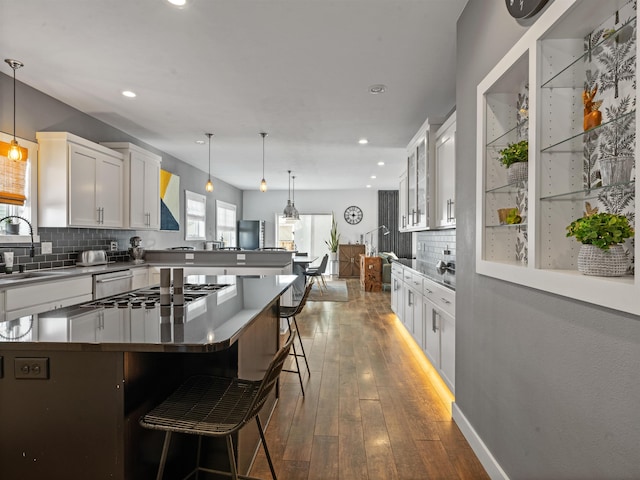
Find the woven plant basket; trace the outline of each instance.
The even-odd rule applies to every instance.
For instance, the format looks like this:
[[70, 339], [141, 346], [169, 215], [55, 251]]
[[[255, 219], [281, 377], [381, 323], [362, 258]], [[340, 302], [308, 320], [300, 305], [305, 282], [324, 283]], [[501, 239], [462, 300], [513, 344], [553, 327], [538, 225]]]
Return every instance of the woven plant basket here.
[[610, 277], [621, 276], [627, 272], [628, 264], [628, 259], [622, 246], [620, 245], [614, 245], [610, 246], [609, 250], [603, 250], [593, 245], [587, 244], [583, 244], [578, 255], [578, 271], [585, 275], [604, 276]]
[[528, 162], [516, 162], [509, 166], [507, 170], [508, 181], [510, 184], [524, 181], [528, 180]]

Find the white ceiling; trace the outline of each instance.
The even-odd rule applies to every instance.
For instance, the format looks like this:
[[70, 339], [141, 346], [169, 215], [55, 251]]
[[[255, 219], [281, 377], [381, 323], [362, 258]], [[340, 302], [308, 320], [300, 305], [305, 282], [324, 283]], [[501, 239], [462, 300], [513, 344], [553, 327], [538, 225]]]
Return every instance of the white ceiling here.
[[[22, 61], [26, 66], [17, 72], [17, 79], [207, 172], [209, 147], [194, 142], [214, 132], [212, 147], [212, 175], [242, 189], [257, 189], [262, 175], [262, 142], [259, 132], [268, 132], [265, 144], [266, 178], [270, 189], [287, 189], [287, 170], [292, 169], [297, 189], [358, 189], [370, 184], [373, 189], [396, 189], [404, 158], [404, 148], [427, 117], [444, 117], [455, 105], [455, 22], [468, 0], [190, 0], [180, 9], [162, 0], [0, 0], [0, 56]], [[369, 85], [386, 84], [388, 91], [381, 96], [368, 93]], [[133, 99], [124, 98], [120, 92], [129, 89], [138, 95]], [[12, 75], [10, 67], [2, 61], [1, 72]], [[361, 137], [368, 137], [369, 145], [358, 145]]]

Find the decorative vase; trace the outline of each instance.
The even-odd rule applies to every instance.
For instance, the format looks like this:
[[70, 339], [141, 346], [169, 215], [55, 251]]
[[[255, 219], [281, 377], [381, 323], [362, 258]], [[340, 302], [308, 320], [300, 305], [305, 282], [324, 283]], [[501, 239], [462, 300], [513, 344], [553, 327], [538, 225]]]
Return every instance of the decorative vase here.
[[600, 159], [600, 172], [603, 186], [628, 183], [631, 179], [631, 174], [635, 160], [633, 156], [621, 156], [604, 157]]
[[626, 274], [629, 261], [622, 245], [611, 245], [608, 250], [603, 250], [593, 245], [587, 244], [583, 244], [579, 252], [578, 259], [578, 271], [585, 275], [603, 276], [610, 277], [621, 276]]
[[528, 180], [528, 162], [516, 162], [511, 165], [507, 168], [507, 172], [508, 182], [511, 184]]
[[7, 223], [6, 226], [6, 234], [9, 235], [18, 235], [20, 226], [18, 223]]

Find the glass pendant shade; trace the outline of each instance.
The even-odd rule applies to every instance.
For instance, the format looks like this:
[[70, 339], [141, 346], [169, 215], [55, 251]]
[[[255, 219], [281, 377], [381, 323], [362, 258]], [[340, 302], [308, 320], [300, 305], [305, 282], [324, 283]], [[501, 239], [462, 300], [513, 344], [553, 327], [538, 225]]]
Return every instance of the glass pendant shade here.
[[294, 217], [294, 209], [291, 202], [291, 172], [290, 170], [288, 171], [289, 177], [289, 182], [288, 197], [287, 204], [283, 211], [283, 215], [285, 219], [290, 219]]
[[292, 195], [292, 201], [291, 205], [292, 209], [292, 214], [291, 218], [295, 220], [299, 220], [300, 219], [298, 210], [295, 206], [295, 176], [292, 177], [293, 182]]
[[260, 191], [262, 192], [266, 192], [267, 190], [267, 183], [265, 177], [265, 138], [268, 134], [265, 132], [261, 132], [260, 134], [262, 137], [262, 179], [260, 183]]
[[8, 152], [8, 156], [9, 160], [16, 161], [22, 160], [22, 152], [18, 143], [15, 139], [15, 138], [11, 141], [11, 145]]
[[22, 151], [17, 141], [16, 136], [16, 70], [24, 66], [22, 62], [16, 60], [10, 59], [5, 59], [5, 62], [12, 68], [13, 72], [13, 140], [11, 141], [11, 145], [8, 152], [8, 156], [9, 160], [16, 161], [22, 160]]
[[209, 141], [209, 163], [208, 180], [205, 186], [206, 193], [207, 192], [213, 192], [214, 188], [213, 181], [212, 183], [211, 176], [211, 137], [214, 135], [211, 133], [204, 134], [208, 137]]

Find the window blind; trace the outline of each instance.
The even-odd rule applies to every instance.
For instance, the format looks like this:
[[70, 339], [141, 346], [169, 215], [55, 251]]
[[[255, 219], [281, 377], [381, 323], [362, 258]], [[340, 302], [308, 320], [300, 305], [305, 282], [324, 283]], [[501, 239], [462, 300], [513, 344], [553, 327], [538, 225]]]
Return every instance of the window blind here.
[[0, 141], [0, 203], [23, 206], [26, 200], [25, 191], [25, 187], [28, 153], [28, 149], [21, 147], [22, 159], [16, 161], [8, 159], [9, 148], [12, 146], [8, 143]]

